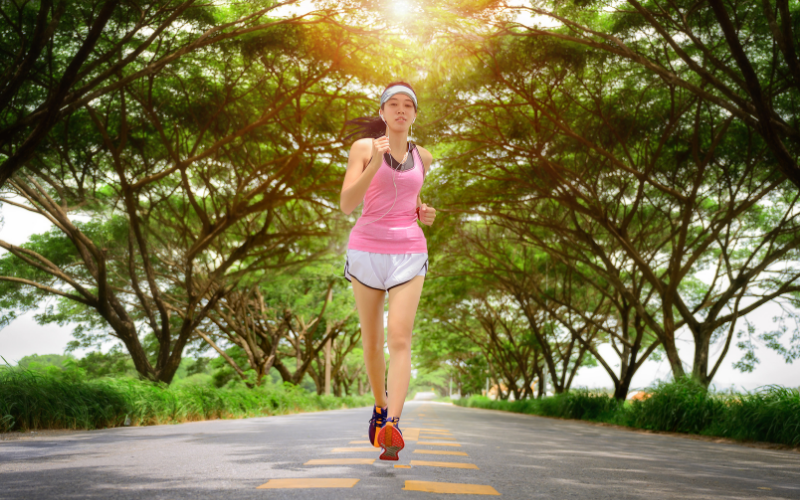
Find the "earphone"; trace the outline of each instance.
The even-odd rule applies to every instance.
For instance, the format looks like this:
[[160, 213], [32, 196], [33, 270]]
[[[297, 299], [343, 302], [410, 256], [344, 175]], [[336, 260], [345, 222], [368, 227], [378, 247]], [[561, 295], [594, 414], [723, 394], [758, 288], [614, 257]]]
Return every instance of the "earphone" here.
[[[415, 121], [416, 117], [414, 117], [410, 126], [409, 136], [413, 135], [413, 124]], [[379, 114], [382, 120], [386, 123], [385, 119], [380, 111], [379, 110]], [[387, 125], [387, 130], [388, 128], [388, 123]]]
[[[393, 167], [392, 178], [393, 184], [395, 188], [395, 198], [392, 205], [389, 210], [380, 217], [379, 218], [361, 225], [362, 226], [370, 224], [379, 220], [389, 213], [390, 213], [396, 203], [398, 193], [397, 186], [395, 182], [395, 177], [396, 171]], [[386, 125], [386, 137], [388, 138], [389, 129], [388, 124], [383, 116], [382, 112], [379, 111], [379, 115]], [[407, 157], [410, 152], [410, 143], [408, 148], [401, 164], [401, 165], [406, 161]], [[416, 118], [416, 116], [412, 122], [412, 126]]]

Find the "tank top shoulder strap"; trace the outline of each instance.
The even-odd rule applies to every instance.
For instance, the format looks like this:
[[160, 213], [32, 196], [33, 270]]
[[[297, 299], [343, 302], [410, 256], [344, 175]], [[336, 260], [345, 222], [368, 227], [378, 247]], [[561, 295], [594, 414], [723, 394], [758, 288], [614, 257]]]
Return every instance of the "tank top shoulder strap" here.
[[418, 161], [423, 175], [423, 182], [424, 182], [426, 174], [426, 170], [417, 146], [416, 144], [412, 142], [412, 146], [413, 152], [415, 152]]

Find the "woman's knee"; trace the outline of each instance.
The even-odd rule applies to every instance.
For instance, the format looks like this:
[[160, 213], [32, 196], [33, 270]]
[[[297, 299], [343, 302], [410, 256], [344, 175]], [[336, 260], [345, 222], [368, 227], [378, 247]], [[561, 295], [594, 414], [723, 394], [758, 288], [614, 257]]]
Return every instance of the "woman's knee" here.
[[382, 335], [378, 338], [373, 338], [370, 336], [366, 336], [362, 335], [362, 347], [365, 354], [369, 355], [378, 353], [382, 354], [384, 350], [384, 346], [385, 342]]
[[399, 352], [410, 351], [411, 345], [411, 331], [395, 331], [394, 333], [390, 327], [388, 339], [388, 348], [390, 352]]

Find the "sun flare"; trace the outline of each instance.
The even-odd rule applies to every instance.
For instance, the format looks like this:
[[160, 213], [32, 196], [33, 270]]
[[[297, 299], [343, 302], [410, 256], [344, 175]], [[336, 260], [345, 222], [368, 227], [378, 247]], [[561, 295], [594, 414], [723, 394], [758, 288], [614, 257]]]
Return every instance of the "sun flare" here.
[[394, 0], [392, 9], [393, 9], [395, 15], [402, 16], [409, 15], [411, 8], [411, 3], [407, 0]]

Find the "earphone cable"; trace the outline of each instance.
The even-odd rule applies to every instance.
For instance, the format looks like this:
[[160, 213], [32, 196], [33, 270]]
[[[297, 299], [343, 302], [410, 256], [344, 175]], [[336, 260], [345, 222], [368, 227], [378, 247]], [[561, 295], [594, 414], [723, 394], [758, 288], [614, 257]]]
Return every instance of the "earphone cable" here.
[[[392, 205], [387, 212], [377, 219], [360, 225], [362, 227], [371, 223], [376, 222], [384, 217], [389, 213], [390, 213], [396, 203], [397, 198], [398, 194], [397, 186], [395, 182], [395, 175], [396, 171], [390, 164], [390, 168], [392, 169], [392, 178], [393, 184], [395, 188], [395, 198]], [[404, 163], [410, 151], [410, 146], [409, 144], [404, 160], [400, 165]], [[388, 133], [389, 129], [387, 123], [386, 136], [388, 139]], [[385, 119], [381, 116], [385, 124], [386, 123]], [[363, 215], [363, 208], [362, 210], [362, 217]]]

